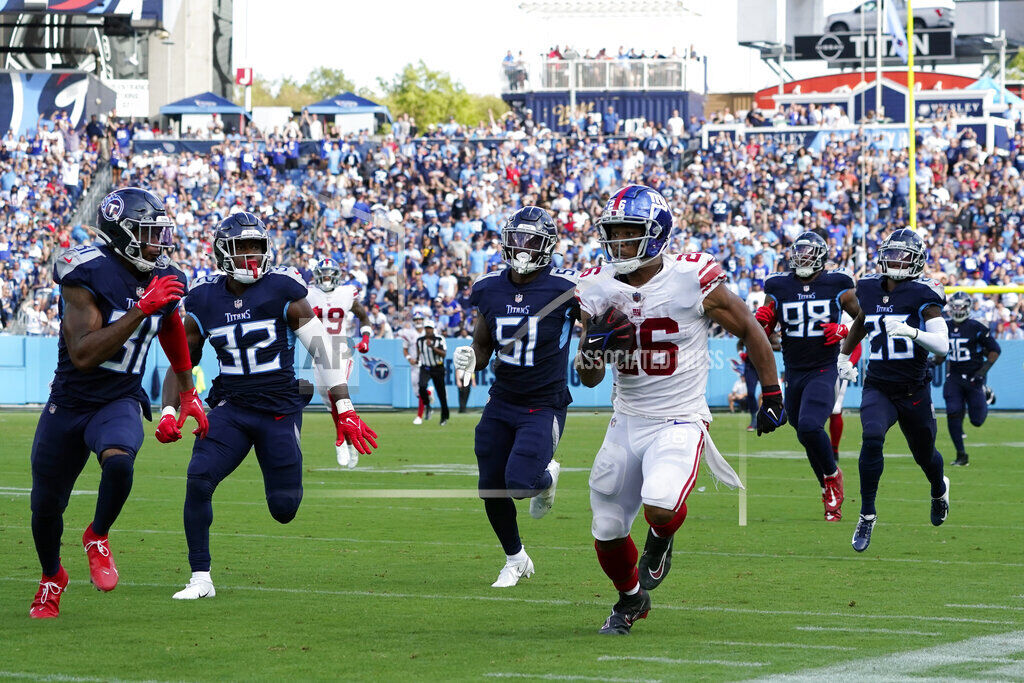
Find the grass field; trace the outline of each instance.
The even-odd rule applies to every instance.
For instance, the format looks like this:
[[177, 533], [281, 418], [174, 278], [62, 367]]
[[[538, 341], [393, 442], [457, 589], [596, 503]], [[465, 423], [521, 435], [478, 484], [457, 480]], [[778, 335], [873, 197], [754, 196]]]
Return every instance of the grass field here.
[[[45, 680], [204, 680], [217, 679], [476, 680], [497, 678], [614, 681], [699, 679], [734, 680], [795, 674], [812, 680], [888, 680], [900, 675], [950, 679], [1019, 679], [1024, 677], [1024, 603], [1020, 453], [1024, 424], [1018, 417], [997, 415], [969, 435], [970, 468], [946, 468], [952, 482], [951, 516], [942, 528], [929, 525], [929, 488], [898, 431], [892, 432], [878, 501], [879, 519], [869, 550], [858, 556], [849, 545], [858, 510], [858, 418], [848, 414], [843, 457], [847, 495], [842, 523], [825, 524], [817, 486], [791, 428], [759, 439], [744, 432], [739, 416], [718, 415], [711, 431], [716, 443], [738, 469], [745, 449], [748, 525], [738, 526], [738, 493], [714, 486], [704, 472], [689, 500], [690, 515], [677, 537], [671, 576], [652, 594], [655, 609], [623, 639], [595, 635], [616, 597], [595, 560], [589, 529], [587, 469], [602, 439], [608, 415], [571, 413], [557, 457], [564, 464], [554, 511], [544, 520], [533, 520], [520, 503], [521, 533], [538, 573], [511, 590], [489, 588], [504, 560], [474, 492], [473, 429], [479, 414], [455, 415], [447, 427], [412, 425], [410, 414], [367, 414], [367, 420], [381, 435], [381, 449], [353, 471], [339, 471], [334, 462], [329, 415], [309, 413], [304, 426], [305, 498], [296, 520], [282, 527], [268, 516], [256, 459], [250, 458], [216, 491], [212, 543], [217, 598], [182, 604], [169, 598], [189, 578], [181, 520], [188, 443], [160, 446], [150, 435], [137, 463], [133, 494], [110, 536], [122, 583], [104, 595], [91, 588], [80, 535], [91, 519], [100, 470], [93, 460], [85, 470], [66, 514], [63, 561], [72, 579], [58, 620], [35, 622], [27, 614], [39, 574], [29, 527], [29, 451], [37, 415], [29, 413], [0, 413], [0, 676]], [[939, 449], [950, 461], [951, 449], [941, 416]], [[633, 530], [639, 546], [646, 532], [641, 516]]]

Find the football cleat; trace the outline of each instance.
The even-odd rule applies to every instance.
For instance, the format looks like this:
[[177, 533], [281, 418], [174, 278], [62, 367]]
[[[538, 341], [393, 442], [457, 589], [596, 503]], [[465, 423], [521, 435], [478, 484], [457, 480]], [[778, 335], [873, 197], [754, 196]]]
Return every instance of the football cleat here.
[[492, 587], [500, 588], [516, 586], [521, 577], [529, 578], [534, 574], [535, 568], [531, 558], [523, 552], [525, 559], [519, 560], [515, 560], [509, 559], [501, 570], [497, 579], [492, 585]]
[[747, 432], [753, 432], [756, 430], [756, 426], [752, 424], [750, 425], [748, 425], [746, 429]]
[[611, 614], [598, 632], [605, 635], [629, 635], [633, 624], [636, 620], [646, 618], [652, 606], [650, 595], [642, 586], [635, 595], [627, 595], [621, 592], [619, 601], [614, 605]]
[[425, 406], [425, 412], [424, 416], [423, 421], [429, 421], [431, 417], [432, 413], [432, 407], [428, 402]]
[[843, 474], [841, 470], [837, 468], [835, 475], [824, 477], [825, 488], [822, 497], [824, 506], [825, 521], [840, 521], [842, 517], [841, 506], [844, 499]]
[[69, 582], [69, 576], [61, 565], [56, 575], [51, 577], [43, 575], [40, 581], [38, 590], [30, 607], [30, 617], [35, 619], [54, 618], [59, 616], [59, 605], [61, 597]]
[[944, 476], [943, 480], [945, 484], [945, 491], [940, 497], [932, 499], [931, 506], [931, 523], [935, 526], [941, 526], [947, 517], [949, 509], [949, 494], [950, 480]]
[[347, 442], [339, 445], [336, 444], [336, 456], [338, 465], [343, 468], [349, 467], [350, 457], [350, 451]]
[[413, 421], [414, 426], [415, 425], [421, 425], [423, 422], [422, 418], [418, 416], [416, 416]]
[[106, 592], [113, 590], [118, 582], [119, 575], [109, 548], [108, 536], [99, 536], [94, 534], [91, 523], [83, 534], [82, 542], [88, 558], [91, 582], [98, 590]]
[[671, 565], [671, 558], [674, 535], [666, 539], [655, 535], [653, 530], [649, 529], [643, 552], [639, 560], [638, 568], [639, 574], [639, 582], [642, 589], [651, 590], [657, 588], [669, 572]]
[[969, 465], [969, 458], [967, 452], [958, 452], [955, 460], [951, 462], [951, 466], [963, 466], [965, 467]]
[[877, 519], [877, 515], [872, 515], [866, 516], [861, 513], [852, 540], [852, 544], [855, 551], [862, 552], [867, 549], [870, 543], [872, 531]]
[[441, 419], [439, 423], [439, 426], [445, 426], [448, 422], [449, 421], [445, 419]]
[[551, 476], [552, 481], [551, 485], [532, 498], [530, 502], [530, 513], [533, 518], [539, 519], [545, 516], [552, 508], [555, 496], [560, 470], [560, 465], [556, 460], [552, 459], [547, 465], [546, 470]]
[[184, 589], [174, 594], [172, 598], [178, 600], [191, 600], [215, 597], [216, 593], [209, 572], [193, 572], [189, 582]]
[[359, 460], [359, 453], [352, 443], [345, 443], [348, 450], [349, 457], [347, 465], [348, 469], [354, 469], [357, 467]]

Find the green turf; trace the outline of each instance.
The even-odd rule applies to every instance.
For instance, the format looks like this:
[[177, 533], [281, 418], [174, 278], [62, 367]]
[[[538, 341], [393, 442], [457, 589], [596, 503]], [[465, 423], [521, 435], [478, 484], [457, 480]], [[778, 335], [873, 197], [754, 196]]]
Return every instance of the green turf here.
[[[715, 487], [703, 471], [689, 502], [690, 514], [676, 541], [672, 573], [653, 595], [654, 609], [627, 639], [595, 635], [616, 597], [593, 554], [585, 471], [602, 439], [608, 415], [571, 413], [558, 455], [564, 467], [554, 511], [544, 520], [534, 521], [520, 503], [521, 533], [538, 573], [513, 589], [489, 588], [504, 560], [474, 493], [473, 429], [479, 414], [456, 415], [443, 430], [435, 421], [415, 428], [409, 414], [369, 414], [367, 420], [381, 435], [381, 449], [351, 473], [335, 466], [329, 416], [312, 412], [304, 420], [305, 498], [297, 518], [286, 527], [273, 522], [266, 509], [256, 459], [250, 458], [216, 491], [212, 570], [218, 597], [184, 604], [169, 599], [189, 578], [180, 518], [189, 445], [161, 446], [150, 436], [137, 463], [133, 494], [110, 536], [122, 582], [110, 595], [91, 589], [79, 536], [91, 519], [100, 468], [91, 461], [66, 514], [64, 562], [72, 580], [58, 620], [34, 622], [26, 615], [39, 573], [29, 528], [29, 454], [36, 414], [0, 413], [0, 677], [15, 675], [63, 680], [111, 679], [201, 680], [220, 679], [474, 680], [496, 675], [563, 680], [738, 679], [797, 671], [1021, 630], [1024, 556], [1018, 454], [1024, 422], [1012, 416], [992, 416], [982, 429], [969, 431], [970, 468], [946, 468], [952, 480], [952, 507], [948, 522], [938, 530], [929, 524], [929, 490], [897, 430], [893, 432], [878, 502], [879, 522], [869, 551], [859, 556], [849, 546], [858, 507], [858, 419], [848, 414], [843, 458], [847, 495], [842, 523], [824, 523], [819, 492], [791, 428], [762, 439], [746, 433], [738, 416], [718, 415], [711, 434], [735, 467], [746, 448], [748, 525], [739, 527], [737, 492]], [[966, 657], [926, 672], [930, 676], [996, 678], [991, 664], [974, 661]], [[952, 454], [941, 416], [939, 448], [949, 461]], [[998, 665], [1022, 673], [1021, 652]], [[412, 497], [425, 488], [462, 497]], [[639, 545], [647, 532], [640, 518], [633, 530]], [[1000, 605], [1007, 610], [953, 605]]]

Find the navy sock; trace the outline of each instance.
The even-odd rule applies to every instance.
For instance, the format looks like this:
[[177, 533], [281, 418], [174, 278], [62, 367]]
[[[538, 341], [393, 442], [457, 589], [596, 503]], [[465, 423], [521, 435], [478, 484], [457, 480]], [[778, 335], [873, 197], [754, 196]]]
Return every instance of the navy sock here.
[[520, 538], [516, 518], [517, 513], [514, 501], [509, 498], [484, 498], [484, 504], [486, 513], [490, 523], [500, 542], [506, 555], [516, 555], [523, 547]]
[[805, 448], [808, 458], [821, 486], [824, 486], [823, 478], [835, 472], [837, 467], [829, 436], [821, 426], [816, 429], [797, 432], [798, 439]]
[[43, 574], [47, 576], [53, 576], [59, 571], [61, 538], [63, 530], [62, 514], [44, 514], [33, 512], [31, 518], [31, 524], [33, 537]]
[[134, 456], [127, 454], [115, 454], [105, 458], [102, 464], [102, 473], [98, 491], [96, 506], [92, 529], [97, 536], [107, 536], [110, 528], [120, 513], [130, 493], [133, 482], [133, 472]]
[[884, 467], [884, 462], [882, 449], [883, 441], [879, 439], [865, 438], [862, 443], [862, 447], [859, 460], [860, 485], [862, 498], [861, 515], [872, 515], [876, 514], [875, 502], [878, 486]]
[[947, 424], [950, 437], [955, 447], [957, 454], [965, 452], [963, 438], [964, 434], [963, 429], [963, 413], [956, 413], [954, 414], [947, 414]]
[[209, 547], [209, 530], [213, 520], [212, 495], [217, 485], [207, 479], [188, 476], [183, 517], [191, 571], [210, 571], [211, 557]]

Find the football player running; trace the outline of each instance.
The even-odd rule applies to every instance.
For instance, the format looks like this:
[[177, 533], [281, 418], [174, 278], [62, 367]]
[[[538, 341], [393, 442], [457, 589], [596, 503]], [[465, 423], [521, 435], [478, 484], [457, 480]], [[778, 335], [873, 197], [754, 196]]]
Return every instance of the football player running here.
[[[312, 271], [314, 287], [308, 290], [307, 299], [316, 317], [321, 318], [327, 332], [333, 339], [332, 351], [340, 352], [345, 362], [345, 380], [349, 379], [353, 365], [350, 349], [343, 336], [346, 319], [350, 311], [360, 322], [361, 341], [355, 347], [357, 351], [364, 354], [368, 352], [372, 328], [365, 310], [358, 298], [359, 288], [354, 285], [343, 285], [338, 282], [342, 271], [335, 260], [328, 258], [318, 262]], [[348, 441], [336, 445], [336, 455], [339, 466], [353, 469], [358, 465], [359, 451]], [[330, 409], [336, 424], [338, 420], [335, 407], [329, 396], [329, 386], [323, 372], [319, 367], [314, 367], [314, 384], [323, 401]]]
[[883, 447], [887, 431], [898, 422], [914, 458], [931, 484], [931, 523], [937, 527], [945, 521], [949, 507], [949, 479], [944, 476], [942, 458], [935, 448], [936, 424], [926, 369], [929, 353], [944, 356], [949, 348], [947, 326], [941, 315], [945, 297], [942, 288], [931, 280], [921, 277], [926, 259], [925, 243], [912, 229], [902, 228], [889, 235], [878, 248], [877, 260], [881, 273], [863, 277], [857, 282], [856, 293], [861, 310], [850, 329], [837, 362], [840, 378], [856, 381], [857, 371], [848, 356], [866, 335], [869, 339], [869, 354], [861, 401], [862, 446], [859, 458], [861, 512], [852, 540], [854, 550], [861, 553], [869, 546], [874, 525], [877, 520], [875, 500], [884, 465]]
[[[609, 264], [583, 272], [577, 290], [585, 330], [575, 364], [584, 385], [594, 387], [603, 379], [608, 364], [614, 369], [613, 414], [590, 474], [592, 529], [598, 561], [620, 595], [600, 633], [628, 634], [634, 621], [645, 617], [652, 606], [648, 591], [660, 585], [670, 569], [673, 538], [687, 515], [686, 498], [694, 486], [702, 454], [715, 477], [732, 488], [743, 485], [711, 441], [707, 428], [712, 418], [704, 396], [710, 361], [707, 333], [712, 320], [742, 340], [763, 384], [762, 402], [757, 415], [757, 434], [772, 432], [787, 421], [771, 344], [744, 302], [721, 285], [727, 277], [712, 256], [700, 252], [677, 255], [663, 254], [673, 228], [670, 209], [662, 194], [647, 186], [630, 185], [615, 192], [596, 224]], [[640, 563], [629, 529], [642, 506], [650, 527]]]
[[829, 249], [824, 238], [809, 230], [798, 236], [791, 248], [789, 258], [790, 272], [772, 274], [765, 282], [766, 303], [754, 315], [770, 338], [777, 323], [781, 323], [781, 341], [786, 373], [786, 411], [820, 486], [825, 521], [841, 521], [841, 506], [844, 498], [843, 475], [836, 462], [830, 437], [823, 428], [835, 404], [835, 390], [838, 379], [836, 364], [840, 343], [848, 333], [848, 328], [840, 322], [844, 310], [854, 319], [860, 312], [851, 275], [845, 270], [824, 271]]
[[186, 284], [185, 275], [168, 260], [173, 226], [160, 199], [140, 188], [122, 188], [109, 193], [99, 206], [96, 228], [105, 245], [77, 247], [63, 252], [55, 262], [53, 279], [60, 288], [61, 322], [57, 364], [50, 395], [37, 425], [31, 453], [31, 528], [43, 575], [30, 609], [31, 618], [57, 618], [61, 599], [69, 578], [59, 559], [64, 513], [75, 482], [93, 452], [102, 470], [93, 520], [81, 537], [89, 563], [91, 583], [100, 591], [112, 591], [120, 578], [109, 546], [108, 533], [131, 492], [135, 459], [143, 442], [142, 416], [151, 419], [149, 398], [141, 384], [150, 343], [157, 335], [180, 387], [181, 417], [167, 416], [178, 430], [190, 415], [199, 424], [194, 433], [202, 439], [209, 425], [192, 381], [191, 364], [178, 305]]
[[[193, 363], [199, 363], [206, 338], [216, 353], [220, 369], [208, 397], [210, 429], [208, 438], [195, 441], [187, 473], [184, 524], [192, 575], [187, 586], [172, 597], [187, 600], [216, 596], [210, 573], [209, 529], [213, 520], [212, 496], [219, 483], [238, 467], [253, 447], [262, 472], [267, 504], [272, 517], [283, 525], [293, 520], [302, 499], [302, 462], [300, 436], [303, 409], [312, 394], [301, 390], [294, 371], [294, 338], [298, 339], [311, 355], [327, 385], [336, 418], [337, 444], [349, 441], [363, 455], [375, 448], [377, 435], [357, 416], [347, 391], [345, 360], [332, 348], [329, 334], [306, 300], [307, 284], [294, 268], [271, 267], [271, 241], [262, 220], [249, 212], [239, 212], [220, 222], [213, 238], [213, 254], [221, 273], [199, 279], [191, 287], [185, 301], [185, 329]], [[164, 381], [164, 405], [174, 404], [176, 384], [169, 375]], [[174, 441], [182, 435], [170, 426], [160, 440]]]
[[949, 434], [956, 449], [956, 458], [951, 464], [955, 466], [967, 466], [970, 460], [964, 446], [963, 422], [965, 407], [972, 425], [980, 428], [986, 419], [988, 408], [986, 380], [988, 372], [1000, 355], [1001, 349], [986, 325], [969, 317], [972, 304], [970, 296], [959, 290], [951, 296], [949, 302], [950, 319], [947, 323], [949, 342], [948, 364], [943, 390]]
[[432, 395], [430, 388], [426, 389], [428, 401], [424, 401], [419, 392], [419, 376], [420, 372], [417, 343], [418, 339], [424, 335], [424, 315], [420, 312], [413, 312], [410, 327], [407, 323], [395, 335], [402, 340], [403, 353], [410, 367], [410, 373], [411, 387], [418, 400], [417, 414], [412, 424], [422, 425], [425, 411], [428, 420], [430, 416], [430, 399]]
[[455, 349], [453, 360], [457, 380], [464, 385], [496, 355], [494, 366], [495, 379], [475, 434], [475, 451], [479, 468], [479, 491], [490, 523], [506, 554], [506, 561], [492, 587], [510, 587], [534, 573], [534, 564], [521, 543], [514, 499], [530, 498], [530, 515], [537, 519], [544, 517], [553, 505], [560, 467], [553, 455], [564, 428], [567, 407], [572, 399], [567, 387], [570, 332], [580, 313], [574, 294], [577, 279], [575, 271], [552, 267], [551, 260], [557, 240], [557, 231], [550, 215], [538, 206], [526, 206], [509, 217], [501, 232], [502, 258], [507, 267], [482, 276], [474, 283], [469, 301], [478, 309], [472, 344]]

